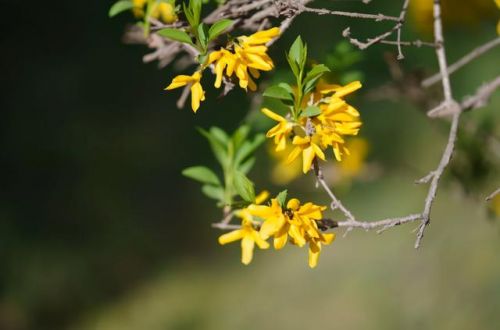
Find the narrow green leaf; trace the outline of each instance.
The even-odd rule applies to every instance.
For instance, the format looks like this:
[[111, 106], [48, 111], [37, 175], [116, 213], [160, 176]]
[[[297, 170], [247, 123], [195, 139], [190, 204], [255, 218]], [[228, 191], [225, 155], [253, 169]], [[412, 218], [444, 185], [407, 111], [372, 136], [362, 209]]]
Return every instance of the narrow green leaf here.
[[250, 202], [254, 202], [255, 200], [255, 192], [253, 183], [246, 177], [246, 175], [239, 171], [235, 171], [234, 174], [234, 184], [236, 191], [243, 199], [244, 200]]
[[214, 172], [208, 168], [203, 166], [196, 166], [192, 167], [189, 167], [183, 170], [182, 173], [185, 176], [203, 183], [209, 184], [217, 186], [220, 186], [221, 184], [218, 178]]
[[317, 64], [319, 65], [314, 66], [307, 74], [304, 80], [304, 93], [308, 93], [315, 88], [317, 82], [322, 76], [325, 72], [329, 72], [330, 70], [328, 67], [322, 64]]
[[202, 192], [208, 197], [216, 200], [222, 202], [224, 201], [224, 191], [222, 187], [209, 185], [208, 184], [202, 186]]
[[257, 134], [252, 142], [246, 140], [236, 152], [235, 159], [235, 163], [237, 167], [240, 164], [256, 150], [265, 140], [265, 136], [262, 134]]
[[304, 109], [301, 113], [301, 117], [313, 117], [318, 115], [321, 114], [321, 110], [319, 107], [315, 106], [308, 106], [308, 107]]
[[291, 86], [287, 83], [284, 83], [282, 82], [277, 85], [281, 87], [282, 88], [283, 88], [288, 91], [289, 94], [294, 95], [294, 92]]
[[229, 138], [226, 132], [220, 128], [215, 126], [214, 126], [210, 128], [210, 134], [222, 144], [225, 145], [229, 142]]
[[184, 1], [182, 4], [183, 8], [183, 12], [190, 26], [192, 27], [196, 25], [194, 21], [194, 18], [191, 9], [191, 5], [189, 4], [188, 6]]
[[134, 5], [132, 2], [133, 1], [125, 0], [123, 1], [119, 1], [113, 4], [110, 9], [108, 13], [108, 15], [110, 18], [115, 16], [118, 15], [118, 14], [131, 9], [135, 6]]
[[250, 157], [240, 165], [239, 164], [238, 170], [243, 173], [246, 174], [252, 169], [255, 163], [256, 159], [255, 157]]
[[283, 190], [278, 194], [276, 198], [281, 207], [284, 208], [286, 207], [286, 204], [285, 204], [287, 196], [287, 190]]
[[191, 38], [186, 32], [176, 29], [169, 28], [160, 29], [157, 33], [161, 36], [177, 41], [184, 43], [193, 44]]
[[268, 87], [263, 94], [263, 96], [289, 101], [293, 101], [293, 97], [286, 88], [283, 87], [278, 85]]
[[285, 54], [285, 56], [293, 73], [295, 77], [298, 77], [300, 72], [299, 71], [299, 67], [297, 63], [291, 58], [290, 58], [288, 54]]
[[215, 157], [222, 166], [224, 168], [226, 167], [229, 162], [228, 154], [225, 145], [215, 138], [207, 131], [203, 129], [199, 128], [198, 127], [198, 131], [208, 140]]
[[288, 53], [288, 57], [297, 64], [300, 65], [302, 62], [302, 56], [304, 52], [303, 47], [304, 49], [304, 46], [300, 36], [298, 36], [295, 40], [290, 49]]
[[230, 27], [233, 23], [233, 21], [228, 19], [223, 19], [219, 21], [218, 21], [211, 26], [208, 32], [208, 40], [210, 41], [214, 39]]
[[242, 125], [234, 132], [231, 139], [232, 139], [234, 146], [236, 150], [239, 149], [241, 145], [247, 137], [250, 131], [250, 127], [247, 125]]
[[193, 16], [193, 22], [194, 20], [193, 28], [197, 28], [197, 27], [200, 22], [201, 11], [202, 5], [202, 0], [190, 0], [189, 3]]
[[208, 43], [208, 32], [207, 27], [204, 23], [200, 23], [202, 24], [199, 24], [197, 29], [198, 31], [198, 36], [202, 49], [206, 50]]
[[305, 79], [306, 83], [307, 81], [322, 75], [326, 72], [330, 72], [330, 70], [326, 65], [322, 64], [318, 64], [313, 67], [312, 68], [307, 74]]

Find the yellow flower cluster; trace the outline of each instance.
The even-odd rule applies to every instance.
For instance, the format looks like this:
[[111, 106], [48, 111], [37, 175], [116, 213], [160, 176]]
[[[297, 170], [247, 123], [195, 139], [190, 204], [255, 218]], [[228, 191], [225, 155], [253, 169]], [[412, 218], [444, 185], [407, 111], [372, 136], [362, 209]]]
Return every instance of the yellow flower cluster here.
[[323, 218], [322, 213], [327, 207], [316, 205], [312, 203], [301, 204], [299, 200], [294, 198], [289, 200], [285, 208], [282, 208], [278, 200], [275, 198], [271, 200], [270, 205], [264, 205], [252, 204], [236, 213], [242, 220], [242, 224], [241, 228], [225, 234], [219, 237], [219, 243], [222, 245], [241, 239], [242, 255], [242, 263], [249, 264], [252, 259], [254, 246], [255, 244], [262, 249], [267, 249], [270, 245], [265, 241], [273, 236], [273, 245], [276, 250], [282, 249], [288, 241], [292, 244], [303, 248], [307, 243], [309, 247], [309, 265], [312, 269], [317, 266], [322, 246], [330, 244], [335, 238], [335, 233], [323, 233], [319, 230], [317, 222]]
[[352, 136], [357, 135], [361, 124], [358, 111], [344, 101], [343, 97], [361, 88], [361, 84], [358, 80], [345, 86], [331, 85], [319, 82], [313, 95], [306, 95], [305, 99], [311, 100], [320, 110], [320, 114], [309, 117], [302, 117], [296, 120], [292, 118], [285, 118], [265, 108], [261, 111], [266, 115], [279, 123], [269, 130], [266, 136], [274, 139], [276, 146], [276, 151], [284, 150], [288, 139], [292, 138], [292, 144], [294, 148], [289, 154], [287, 162], [291, 163], [300, 155], [302, 155], [302, 169], [305, 174], [309, 171], [315, 158], [325, 160], [324, 150], [331, 146], [336, 159], [341, 162], [343, 155], [349, 155], [349, 151], [345, 146], [344, 136]]
[[222, 79], [224, 72], [227, 77], [231, 77], [234, 72], [239, 80], [239, 86], [244, 89], [256, 90], [256, 85], [252, 78], [259, 78], [260, 74], [259, 71], [269, 71], [273, 69], [274, 65], [271, 59], [267, 54], [267, 49], [266, 44], [280, 34], [280, 30], [276, 27], [264, 31], [260, 31], [248, 36], [241, 36], [237, 38], [235, 43], [232, 45], [233, 51], [223, 48], [210, 54], [208, 58], [208, 64], [215, 63], [215, 68], [216, 80], [214, 86], [218, 89], [221, 85]]
[[217, 89], [221, 87], [222, 81], [224, 75], [230, 78], [235, 74], [239, 81], [239, 86], [244, 89], [256, 90], [256, 84], [252, 78], [257, 78], [261, 75], [259, 71], [269, 71], [273, 69], [274, 65], [271, 59], [267, 54], [267, 47], [264, 45], [280, 34], [280, 29], [275, 27], [267, 30], [257, 32], [249, 36], [241, 36], [237, 38], [235, 42], [226, 48], [211, 52], [208, 56], [207, 62], [203, 64], [201, 69], [191, 76], [180, 75], [174, 78], [172, 82], [165, 90], [171, 90], [189, 84], [193, 84], [191, 88], [192, 106], [192, 110], [196, 113], [199, 107], [201, 101], [205, 99], [203, 90], [200, 83], [202, 71], [213, 63], [216, 77], [214, 85]]
[[[159, 19], [165, 23], [169, 24], [175, 22], [178, 18], [175, 12], [175, 1], [171, 2], [163, 2], [155, 3], [151, 15], [154, 18]], [[144, 8], [148, 0], [133, 0], [133, 5], [134, 5], [132, 10], [134, 15], [139, 18], [144, 17], [145, 13]]]

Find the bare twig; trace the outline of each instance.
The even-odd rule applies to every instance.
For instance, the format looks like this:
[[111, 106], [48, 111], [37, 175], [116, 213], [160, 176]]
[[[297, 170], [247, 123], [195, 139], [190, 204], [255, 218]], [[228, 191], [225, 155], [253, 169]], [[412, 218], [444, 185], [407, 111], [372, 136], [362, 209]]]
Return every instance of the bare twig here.
[[485, 200], [488, 201], [492, 200], [496, 195], [500, 194], [500, 188], [497, 189], [487, 196]]
[[494, 79], [490, 82], [486, 83], [479, 87], [474, 95], [466, 97], [462, 103], [461, 102], [461, 107], [462, 111], [466, 111], [476, 109], [485, 106], [488, 102], [491, 96], [496, 90], [500, 88], [500, 75]]
[[[476, 59], [490, 50], [500, 45], [500, 37], [498, 37], [476, 48], [448, 67], [448, 73], [452, 74], [467, 64]], [[441, 73], [438, 73], [422, 81], [422, 87], [428, 87], [440, 81], [442, 76]]]
[[[409, 3], [409, 0], [404, 0], [403, 5], [396, 23], [391, 29], [384, 33], [374, 38], [368, 39], [368, 42], [363, 42], [355, 38], [351, 37], [350, 28], [351, 27], [347, 27], [342, 33], [344, 37], [348, 38], [351, 43], [356, 46], [360, 49], [365, 49], [371, 46], [384, 40], [391, 35], [396, 31], [400, 31], [404, 23]], [[401, 52], [400, 39], [400, 32], [398, 32], [398, 39], [396, 43], [398, 47], [398, 59], [404, 58]]]

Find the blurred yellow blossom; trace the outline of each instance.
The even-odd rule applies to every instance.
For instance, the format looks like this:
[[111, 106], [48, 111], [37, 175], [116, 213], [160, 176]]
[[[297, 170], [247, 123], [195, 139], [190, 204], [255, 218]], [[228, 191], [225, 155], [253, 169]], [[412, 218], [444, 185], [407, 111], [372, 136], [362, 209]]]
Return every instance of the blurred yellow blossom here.
[[[497, 34], [500, 35], [500, 20], [498, 20], [497, 25]], [[500, 9], [500, 0], [495, 0], [495, 2], [498, 8]]]
[[[175, 1], [157, 1], [152, 5], [154, 6], [150, 15], [154, 18], [159, 19], [163, 22], [169, 24], [175, 22], [178, 18], [175, 12]], [[148, 0], [132, 0], [134, 6], [132, 10], [134, 15], [139, 18], [144, 17], [145, 13], [144, 8]]]
[[[494, 17], [494, 3], [490, 0], [442, 0], [441, 3], [443, 23], [445, 27], [454, 26], [475, 25], [485, 19], [490, 19]], [[413, 22], [418, 30], [423, 33], [428, 34], [432, 33], [433, 29], [433, 1], [425, 0], [411, 0], [409, 6], [409, 13]]]
[[167, 90], [178, 88], [183, 86], [190, 85], [191, 95], [191, 105], [193, 112], [197, 111], [200, 105], [200, 102], [205, 100], [205, 93], [200, 82], [202, 76], [200, 71], [196, 71], [192, 76], [184, 75], [179, 75], [175, 77], [172, 81], [170, 85], [165, 88]]
[[268, 148], [268, 152], [273, 160], [274, 161], [274, 165], [270, 172], [272, 182], [278, 185], [284, 185], [289, 183], [294, 180], [301, 175], [302, 171], [302, 162], [298, 158], [291, 162], [287, 162], [288, 155], [294, 148], [294, 146], [288, 143], [283, 151], [284, 152], [276, 151], [274, 144], [270, 143]]
[[363, 169], [365, 163], [366, 157], [368, 153], [369, 147], [367, 140], [363, 138], [354, 138], [347, 142], [347, 146], [350, 151], [350, 155], [337, 165], [341, 177], [345, 179], [351, 179], [359, 175]]
[[493, 214], [494, 215], [497, 217], [500, 217], [500, 194], [496, 194], [489, 202], [489, 208]]

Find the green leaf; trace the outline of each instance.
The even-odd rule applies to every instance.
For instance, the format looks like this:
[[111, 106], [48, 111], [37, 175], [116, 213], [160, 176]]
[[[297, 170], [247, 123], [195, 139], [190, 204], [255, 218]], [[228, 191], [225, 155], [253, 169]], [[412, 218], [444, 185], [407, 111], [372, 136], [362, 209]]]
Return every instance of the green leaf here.
[[193, 167], [189, 167], [183, 170], [182, 173], [185, 176], [203, 183], [209, 184], [217, 186], [220, 186], [221, 184], [218, 178], [214, 172], [208, 168], [203, 166], [195, 166]]
[[294, 95], [294, 92], [291, 86], [287, 83], [284, 83], [282, 82], [278, 84], [278, 86], [288, 91], [289, 94]]
[[218, 21], [211, 26], [208, 32], [208, 40], [210, 41], [214, 39], [222, 33], [227, 29], [233, 24], [233, 21], [228, 19], [223, 19], [219, 21]]
[[236, 152], [235, 159], [235, 163], [237, 167], [240, 163], [241, 163], [255, 151], [265, 140], [265, 136], [262, 134], [257, 134], [252, 142], [246, 140]]
[[199, 128], [198, 127], [198, 131], [209, 141], [212, 151], [214, 154], [216, 158], [222, 166], [224, 168], [226, 167], [229, 162], [229, 159], [227, 151], [225, 144], [220, 142], [217, 138], [213, 137], [209, 132], [203, 129]]
[[364, 76], [363, 72], [359, 71], [350, 71], [343, 73], [340, 77], [340, 83], [343, 85], [345, 85], [351, 82], [356, 81], [360, 81], [364, 80]]
[[283, 87], [278, 85], [274, 85], [266, 89], [264, 93], [263, 92], [263, 96], [279, 99], [284, 100], [293, 101], [293, 97], [286, 88]]
[[193, 44], [191, 38], [186, 32], [176, 29], [169, 28], [160, 29], [157, 33], [161, 36], [177, 41], [184, 43]]
[[300, 66], [302, 62], [302, 58], [304, 51], [303, 52], [304, 45], [302, 41], [300, 36], [298, 36], [290, 48], [289, 52], [288, 53], [288, 57], [293, 61]]
[[229, 138], [226, 132], [218, 127], [214, 126], [210, 128], [210, 134], [216, 139], [223, 145], [225, 145], [229, 142]]
[[189, 4], [187, 5], [184, 1], [182, 4], [183, 8], [183, 12], [190, 26], [192, 27], [196, 26], [193, 15], [191, 9], [191, 5]]
[[317, 64], [319, 65], [314, 66], [307, 74], [304, 81], [305, 85], [304, 89], [304, 93], [307, 93], [314, 89], [315, 86], [317, 82], [325, 72], [329, 72], [330, 70], [328, 67], [322, 64]]
[[317, 64], [319, 65], [316, 65], [308, 72], [306, 76], [305, 81], [306, 82], [309, 80], [322, 76], [325, 72], [330, 72], [330, 70], [326, 65], [322, 64]]
[[292, 71], [293, 72], [295, 77], [298, 77], [300, 72], [299, 71], [299, 67], [297, 63], [294, 60], [290, 58], [288, 54], [286, 54], [286, 58]]
[[239, 164], [238, 170], [243, 173], [246, 174], [252, 169], [255, 163], [256, 159], [255, 157], [250, 157], [240, 165]]
[[199, 24], [197, 29], [198, 31], [198, 37], [202, 48], [204, 51], [207, 47], [208, 43], [208, 32], [207, 27], [204, 23], [200, 23], [202, 24]]
[[235, 149], [238, 149], [247, 137], [250, 131], [250, 127], [247, 125], [242, 125], [234, 132], [231, 139], [232, 139]]
[[135, 6], [134, 5], [132, 2], [133, 1], [125, 0], [123, 1], [119, 1], [113, 4], [110, 9], [108, 13], [108, 15], [110, 18], [115, 16], [118, 15], [118, 14], [131, 9]]
[[304, 109], [301, 113], [301, 117], [313, 117], [318, 115], [321, 114], [321, 110], [319, 107], [315, 106], [308, 106], [308, 107]]
[[202, 191], [207, 197], [223, 202], [224, 200], [224, 191], [222, 187], [209, 185], [208, 184], [202, 186]]
[[286, 207], [286, 204], [285, 204], [287, 196], [287, 190], [283, 190], [278, 194], [276, 198], [281, 207], [284, 208]]
[[197, 28], [197, 27], [200, 22], [200, 18], [202, 5], [202, 1], [200, 0], [190, 0], [189, 2], [189, 6], [191, 9], [194, 24], [193, 25], [192, 24], [193, 28]]
[[254, 202], [255, 200], [255, 192], [253, 183], [246, 177], [246, 175], [239, 171], [235, 171], [234, 174], [234, 186], [236, 191], [243, 199], [244, 200], [250, 202]]

